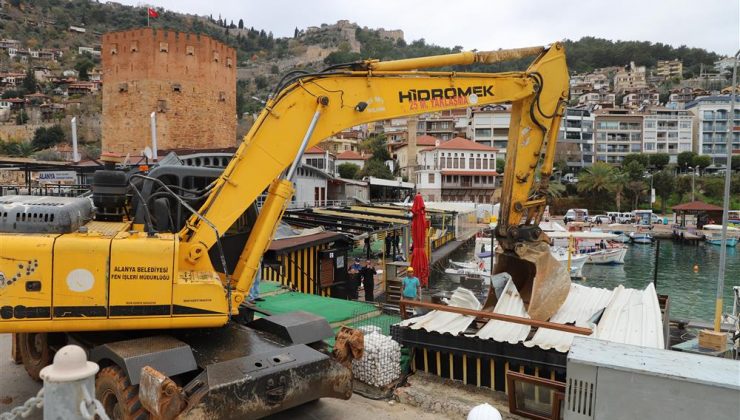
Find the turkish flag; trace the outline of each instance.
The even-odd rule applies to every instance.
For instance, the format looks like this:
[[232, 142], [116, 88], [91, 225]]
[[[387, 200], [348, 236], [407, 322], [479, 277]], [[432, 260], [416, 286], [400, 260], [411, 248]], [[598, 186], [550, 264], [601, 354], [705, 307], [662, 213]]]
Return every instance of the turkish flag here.
[[154, 18], [158, 18], [159, 16], [158, 12], [155, 9], [151, 8], [147, 8], [148, 10], [148, 16]]

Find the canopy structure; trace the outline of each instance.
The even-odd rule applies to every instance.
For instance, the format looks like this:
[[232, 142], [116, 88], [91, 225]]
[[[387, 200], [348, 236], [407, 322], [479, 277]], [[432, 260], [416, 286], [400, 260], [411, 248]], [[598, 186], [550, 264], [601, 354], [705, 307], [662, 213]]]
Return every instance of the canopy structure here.
[[712, 220], [719, 221], [722, 219], [722, 207], [713, 205], [698, 200], [680, 204], [672, 207], [672, 210], [681, 218], [680, 225], [682, 226], [686, 226], [686, 215], [689, 214], [696, 216], [697, 227], [701, 228], [704, 224], [708, 223]]

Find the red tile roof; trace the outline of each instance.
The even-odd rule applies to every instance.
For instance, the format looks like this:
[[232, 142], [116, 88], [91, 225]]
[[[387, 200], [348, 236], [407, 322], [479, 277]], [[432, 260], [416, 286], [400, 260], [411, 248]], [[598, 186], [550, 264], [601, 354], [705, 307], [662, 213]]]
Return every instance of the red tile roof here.
[[417, 146], [435, 146], [438, 139], [432, 136], [428, 135], [422, 135], [417, 137]]
[[317, 146], [313, 146], [305, 151], [304, 154], [325, 154], [326, 152], [325, 150]]
[[337, 155], [336, 159], [339, 160], [365, 160], [369, 159], [371, 155], [362, 155], [354, 151], [348, 150]]
[[460, 137], [456, 137], [448, 141], [442, 143], [435, 149], [446, 150], [466, 150], [489, 151], [497, 151], [499, 149], [488, 146]]

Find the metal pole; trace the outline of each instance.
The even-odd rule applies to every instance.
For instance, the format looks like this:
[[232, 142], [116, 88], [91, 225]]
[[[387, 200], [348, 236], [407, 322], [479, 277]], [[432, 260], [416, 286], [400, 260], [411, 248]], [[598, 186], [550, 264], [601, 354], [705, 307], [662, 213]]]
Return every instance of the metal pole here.
[[72, 141], [73, 153], [72, 160], [76, 163], [80, 161], [80, 158], [78, 152], [78, 147], [77, 126], [77, 122], [76, 117], [73, 117], [71, 121], [71, 127]]
[[728, 127], [729, 132], [726, 141], [726, 158], [725, 177], [723, 207], [722, 232], [718, 278], [715, 309], [714, 330], [718, 332], [720, 331], [723, 303], [723, 294], [726, 263], [728, 217], [730, 198], [731, 166], [732, 148], [735, 124], [735, 115], [734, 117], [736, 95], [737, 77], [737, 62], [740, 51], [737, 51], [734, 57], [732, 88], [730, 99], [730, 123]]
[[695, 178], [696, 168], [692, 168], [692, 187], [691, 200], [692, 202], [695, 201]]
[[322, 107], [328, 104], [328, 98], [322, 96], [320, 97], [314, 114], [307, 130], [301, 143], [298, 151], [291, 166], [285, 179], [291, 181], [296, 171], [297, 170], [310, 138], [312, 135], [320, 115]]
[[158, 158], [157, 136], [156, 123], [156, 113], [154, 110], [150, 115], [151, 134], [152, 148], [152, 155], [153, 162], [157, 162]]
[[657, 240], [656, 252], [655, 257], [654, 268], [653, 279], [653, 283], [657, 291], [657, 281], [659, 266], [659, 261], [660, 247], [661, 241]]

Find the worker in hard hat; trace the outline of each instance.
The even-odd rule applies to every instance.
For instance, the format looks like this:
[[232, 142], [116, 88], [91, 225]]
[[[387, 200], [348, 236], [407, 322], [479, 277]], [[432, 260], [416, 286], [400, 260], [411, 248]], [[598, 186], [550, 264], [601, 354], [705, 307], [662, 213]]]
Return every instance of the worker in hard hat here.
[[421, 300], [421, 287], [419, 279], [414, 275], [414, 269], [410, 265], [407, 269], [407, 275], [402, 280], [402, 294], [404, 299], [411, 300]]

